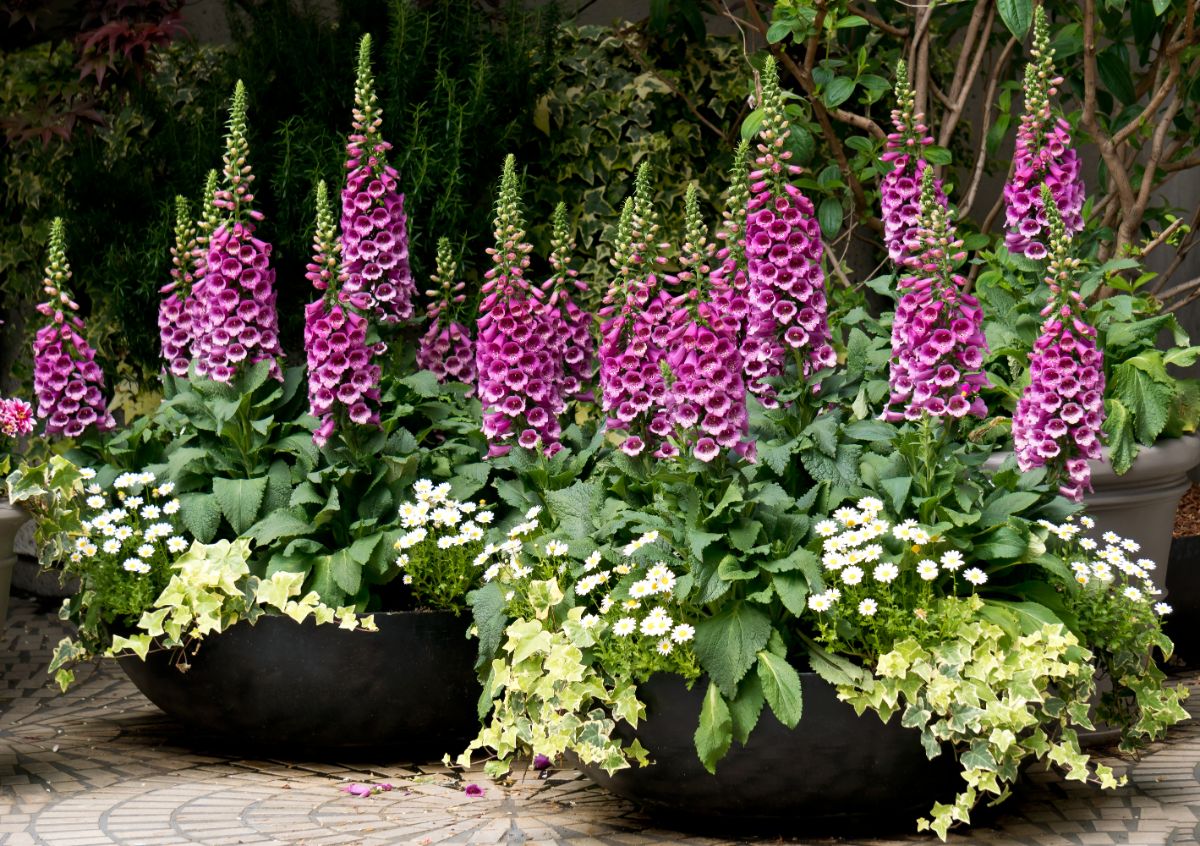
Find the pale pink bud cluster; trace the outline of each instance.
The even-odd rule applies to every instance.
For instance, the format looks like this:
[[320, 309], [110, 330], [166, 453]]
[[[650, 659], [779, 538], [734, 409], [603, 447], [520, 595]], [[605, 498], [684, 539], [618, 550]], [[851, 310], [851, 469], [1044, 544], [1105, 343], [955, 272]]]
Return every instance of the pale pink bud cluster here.
[[34, 411], [32, 406], [24, 400], [19, 398], [0, 398], [0, 435], [11, 438], [31, 434], [34, 428]]
[[434, 320], [420, 340], [416, 356], [418, 366], [435, 374], [440, 382], [452, 381], [474, 386], [476, 380], [474, 343], [467, 328], [456, 320]]

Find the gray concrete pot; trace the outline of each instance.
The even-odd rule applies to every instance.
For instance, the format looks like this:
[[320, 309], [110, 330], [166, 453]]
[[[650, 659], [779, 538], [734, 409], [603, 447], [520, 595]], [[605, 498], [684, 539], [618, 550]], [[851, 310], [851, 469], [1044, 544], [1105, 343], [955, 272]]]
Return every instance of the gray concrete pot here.
[[[1151, 559], [1158, 565], [1152, 575], [1155, 583], [1165, 591], [1175, 515], [1180, 499], [1190, 486], [1188, 472], [1200, 463], [1200, 436], [1191, 435], [1181, 438], [1165, 439], [1148, 448], [1143, 447], [1128, 472], [1118, 477], [1108, 461], [1108, 448], [1104, 450], [1105, 462], [1091, 461], [1093, 492], [1084, 498], [1086, 512], [1098, 522], [1094, 535], [1109, 531], [1137, 541], [1142, 547], [1137, 556]], [[1011, 452], [994, 454], [984, 466], [995, 469]]]
[[9, 503], [5, 500], [0, 500], [0, 636], [6, 624], [11, 581], [16, 559], [14, 543], [18, 529], [30, 519], [29, 515], [23, 510]]

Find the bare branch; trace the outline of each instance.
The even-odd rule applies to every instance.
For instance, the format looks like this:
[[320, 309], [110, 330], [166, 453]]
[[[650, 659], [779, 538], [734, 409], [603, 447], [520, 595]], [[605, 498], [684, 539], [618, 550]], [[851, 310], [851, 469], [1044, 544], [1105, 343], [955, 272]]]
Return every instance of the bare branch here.
[[909, 32], [908, 27], [897, 27], [887, 22], [863, 8], [850, 4], [847, 9], [852, 13], [858, 15], [868, 21], [869, 24], [882, 31], [897, 38], [904, 38], [908, 36]]
[[[984, 2], [979, 5], [988, 7], [988, 11], [982, 32], [978, 49], [965, 78], [960, 77], [956, 70], [956, 85], [962, 85], [957, 94], [957, 98], [947, 115], [943, 117], [937, 143], [944, 147], [948, 145], [972, 89], [988, 47], [988, 40], [987, 36], [991, 29], [995, 14], [995, 6], [990, 3]], [[960, 66], [965, 55], [965, 46], [964, 53], [960, 58]], [[950, 95], [954, 96], [954, 88]]]
[[1014, 35], [1006, 44], [999, 57], [990, 70], [984, 97], [984, 110], [980, 127], [979, 145], [970, 183], [961, 206], [964, 215], [968, 214], [973, 206], [984, 172], [986, 157], [987, 137], [990, 125], [990, 117], [1000, 76], [1018, 42]]

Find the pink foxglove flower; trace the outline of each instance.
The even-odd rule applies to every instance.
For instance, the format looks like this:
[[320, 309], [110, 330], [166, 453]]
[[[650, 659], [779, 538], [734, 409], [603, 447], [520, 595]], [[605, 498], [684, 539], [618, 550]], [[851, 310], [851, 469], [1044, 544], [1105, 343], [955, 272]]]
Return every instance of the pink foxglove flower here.
[[723, 216], [717, 236], [724, 244], [714, 253], [717, 264], [711, 272], [711, 287], [709, 295], [714, 305], [726, 319], [732, 318], [738, 322], [737, 339], [740, 355], [744, 344], [749, 312], [749, 286], [745, 238], [748, 206], [750, 201], [749, 178], [749, 142], [743, 139], [735, 150]]
[[248, 164], [248, 142], [246, 136], [246, 94], [244, 84], [238, 80], [232, 101], [224, 164], [225, 186], [215, 193], [214, 204], [222, 213], [222, 221], [211, 235], [203, 269], [203, 282], [197, 297], [199, 320], [193, 327], [195, 334], [194, 352], [197, 372], [215, 381], [229, 382], [246, 366], [262, 361], [269, 361], [271, 376], [283, 380], [278, 361], [282, 354], [279, 343], [274, 272], [269, 265], [271, 245], [255, 237], [255, 221], [262, 220], [262, 213], [251, 208], [253, 175]]
[[594, 399], [591, 383], [595, 365], [595, 344], [591, 333], [592, 316], [577, 305], [574, 298], [575, 293], [587, 291], [587, 285], [578, 279], [577, 271], [570, 267], [571, 251], [573, 243], [570, 233], [565, 202], [556, 206], [553, 221], [552, 252], [549, 260], [553, 271], [552, 277], [543, 284], [542, 289], [547, 296], [547, 316], [551, 326], [550, 331], [555, 344], [555, 355], [563, 362], [562, 393], [563, 399], [590, 402]]
[[1101, 460], [1101, 428], [1104, 421], [1103, 395], [1105, 388], [1103, 356], [1096, 344], [1096, 329], [1086, 322], [1084, 305], [1076, 284], [1079, 259], [1071, 257], [1071, 242], [1067, 227], [1057, 210], [1050, 187], [1044, 186], [1041, 199], [1046, 213], [1051, 255], [1046, 278], [1052, 296], [1041, 314], [1046, 318], [1031, 355], [1030, 383], [1023, 393], [1013, 417], [1012, 433], [1019, 467], [1023, 471], [1042, 466], [1052, 467], [1058, 475], [1061, 494], [1078, 502], [1091, 487], [1089, 460]]
[[335, 223], [324, 181], [317, 184], [316, 202], [317, 210], [312, 259], [305, 275], [322, 296], [305, 308], [304, 344], [307, 358], [310, 413], [321, 422], [312, 440], [319, 446], [324, 446], [337, 427], [349, 423], [375, 426], [379, 425], [380, 367], [372, 361], [373, 348], [368, 343], [368, 320], [345, 300], [340, 287], [344, 277], [340, 265]]
[[455, 316], [455, 311], [464, 301], [465, 282], [455, 281], [457, 270], [449, 239], [444, 237], [438, 240], [437, 273], [431, 277], [436, 287], [425, 292], [433, 300], [428, 310], [430, 326], [419, 342], [416, 358], [418, 366], [435, 374], [440, 382], [454, 381], [474, 386], [476, 378], [474, 345], [468, 330]]
[[646, 450], [657, 451], [672, 428], [668, 406], [668, 390], [662, 367], [666, 359], [671, 329], [670, 319], [680, 305], [663, 286], [665, 281], [652, 266], [664, 263], [658, 254], [665, 246], [654, 242], [659, 228], [653, 213], [649, 164], [643, 164], [636, 174], [634, 196], [625, 201], [611, 261], [617, 271], [598, 314], [602, 320], [598, 352], [602, 410], [607, 414], [606, 428], [627, 435], [620, 448], [628, 455], [635, 456]]
[[[891, 262], [902, 267], [909, 253], [908, 244], [919, 221], [922, 174], [929, 165], [922, 156], [924, 147], [932, 145], [934, 140], [923, 122], [924, 116], [915, 112], [915, 96], [908, 82], [906, 64], [901, 60], [897, 66], [895, 89], [897, 108], [892, 111], [894, 131], [887, 136], [886, 148], [881, 160], [892, 165], [881, 181], [881, 206], [884, 228], [884, 239]], [[947, 201], [940, 180], [935, 180], [935, 189], [938, 202], [944, 205]]]
[[11, 438], [32, 434], [35, 424], [35, 417], [33, 407], [23, 399], [17, 398], [0, 398], [0, 435]]
[[1042, 260], [1047, 255], [1048, 215], [1042, 199], [1042, 185], [1049, 187], [1068, 235], [1083, 229], [1082, 211], [1085, 195], [1078, 155], [1070, 146], [1069, 124], [1052, 109], [1051, 102], [1063, 80], [1055, 71], [1048, 27], [1041, 5], [1035, 8], [1032, 54], [1035, 60], [1025, 67], [1025, 109], [1017, 135], [1012, 177], [1004, 188], [1007, 232], [1005, 241], [1009, 250], [1035, 260]]
[[479, 397], [483, 405], [483, 432], [490, 442], [489, 457], [509, 453], [514, 442], [525, 448], [541, 447], [549, 456], [561, 449], [559, 416], [566, 408], [560, 392], [561, 363], [557, 361], [541, 292], [525, 278], [532, 246], [525, 242], [525, 228], [514, 157], [509, 154], [504, 163], [495, 222], [496, 247], [488, 249], [495, 265], [487, 272], [477, 319], [476, 364]]
[[[743, 455], [753, 455], [752, 445], [745, 440], [749, 428], [740, 351], [738, 347], [739, 321], [709, 298], [709, 262], [714, 252], [708, 241], [700, 211], [695, 183], [688, 186], [685, 198], [687, 234], [680, 251], [681, 270], [676, 279], [686, 290], [682, 302], [670, 316], [671, 324], [665, 361], [669, 372], [668, 407], [671, 430], [657, 434], [670, 434], [696, 458], [705, 462], [713, 460], [722, 448], [734, 450]], [[672, 441], [664, 441], [655, 453], [659, 458], [673, 455], [678, 449]]]
[[195, 280], [196, 229], [185, 196], [176, 196], [175, 244], [171, 247], [172, 265], [172, 282], [159, 289], [164, 296], [160, 302], [158, 319], [161, 353], [170, 373], [179, 377], [187, 376], [190, 363], [194, 334], [192, 323], [193, 310], [188, 304]]
[[78, 308], [66, 286], [71, 276], [66, 256], [65, 231], [62, 218], [55, 218], [51, 225], [48, 262], [43, 283], [48, 300], [36, 308], [49, 321], [37, 331], [34, 342], [34, 388], [37, 401], [37, 415], [46, 421], [45, 432], [48, 436], [79, 437], [92, 427], [101, 432], [115, 428], [115, 421], [108, 411], [104, 393], [104, 375], [95, 360], [95, 353], [83, 336], [84, 324], [76, 314]]
[[214, 169], [208, 172], [201, 198], [201, 214], [195, 225], [195, 238], [191, 256], [192, 275], [193, 279], [189, 296], [183, 302], [184, 314], [182, 319], [188, 324], [189, 338], [188, 356], [190, 361], [195, 359], [198, 352], [197, 336], [199, 328], [206, 324], [206, 298], [204, 294], [204, 280], [209, 246], [212, 235], [222, 221], [222, 209], [216, 205], [219, 182], [218, 171]]
[[343, 260], [346, 273], [344, 289], [355, 307], [368, 310], [380, 323], [391, 324], [412, 318], [415, 283], [410, 267], [404, 198], [398, 191], [398, 174], [385, 157], [392, 146], [381, 137], [382, 112], [378, 104], [370, 62], [371, 38], [365, 34], [360, 42], [352, 130], [347, 147], [347, 181], [342, 193], [341, 219]]
[[917, 420], [923, 416], [961, 418], [968, 414], [986, 417], [986, 408], [978, 393], [988, 382], [982, 368], [987, 346], [982, 327], [982, 312], [977, 299], [964, 291], [965, 280], [954, 268], [966, 257], [951, 220], [950, 209], [938, 200], [932, 168], [927, 168], [922, 174], [921, 217], [910, 242], [911, 254], [906, 258], [909, 273], [898, 284], [903, 293], [896, 309], [892, 334], [892, 358], [889, 376], [891, 395], [885, 418]]
[[749, 325], [744, 349], [749, 387], [766, 407], [777, 405], [774, 388], [765, 380], [784, 374], [790, 355], [800, 358], [801, 376], [806, 378], [821, 369], [837, 364], [828, 324], [824, 274], [820, 266], [823, 251], [820, 228], [810, 201], [788, 179], [801, 169], [787, 163], [792, 154], [784, 148], [789, 132], [775, 61], [769, 56], [762, 75], [763, 122], [759, 131], [754, 170], [750, 174], [752, 196], [750, 201], [746, 232], [750, 309]]

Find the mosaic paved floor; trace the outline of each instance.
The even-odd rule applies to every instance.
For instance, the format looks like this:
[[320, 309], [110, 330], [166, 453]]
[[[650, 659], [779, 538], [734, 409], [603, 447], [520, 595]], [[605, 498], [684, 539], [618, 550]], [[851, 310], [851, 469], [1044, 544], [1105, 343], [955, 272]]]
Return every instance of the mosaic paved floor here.
[[[325, 844], [496, 844], [503, 846], [642, 846], [646, 844], [691, 844], [709, 846], [746, 842], [856, 843], [865, 846], [936, 841], [900, 832], [895, 840], [804, 840], [786, 837], [748, 842], [687, 835], [658, 828], [629, 804], [610, 796], [572, 771], [556, 771], [541, 779], [531, 773], [504, 787], [473, 773], [461, 778], [438, 765], [250, 760], [189, 750], [183, 731], [140, 695], [115, 665], [80, 674], [80, 684], [62, 696], [44, 673], [45, 658], [64, 631], [54, 615], [18, 599], [0, 643], [0, 846], [165, 846], [175, 844], [294, 846]], [[1200, 721], [1191, 721], [1137, 762], [1113, 762], [1130, 774], [1130, 785], [1104, 793], [1042, 773], [1030, 775], [993, 824], [954, 835], [950, 842], [985, 846], [1145, 844], [1149, 846], [1197, 846], [1200, 806]], [[396, 789], [360, 799], [342, 790], [354, 782], [390, 782]], [[481, 784], [483, 796], [467, 796], [465, 783]], [[1200, 691], [1190, 705], [1200, 713]], [[1192, 674], [1187, 683], [1200, 687], [1200, 678]]]

